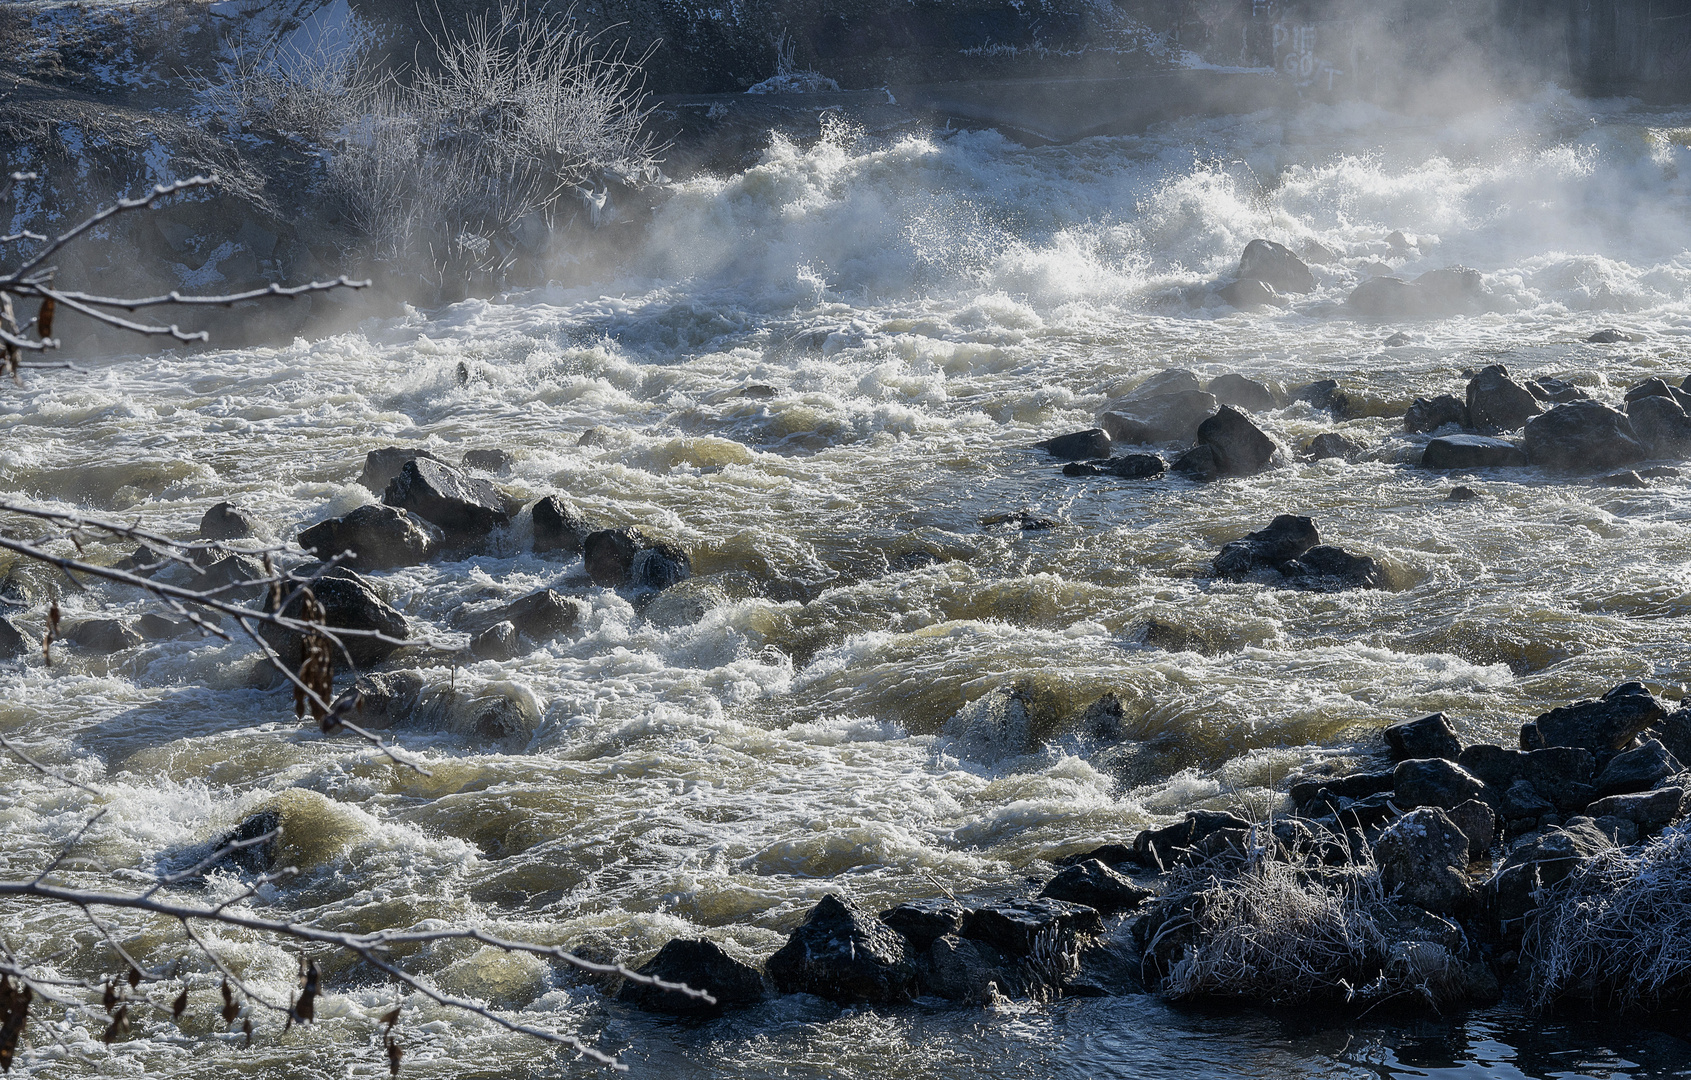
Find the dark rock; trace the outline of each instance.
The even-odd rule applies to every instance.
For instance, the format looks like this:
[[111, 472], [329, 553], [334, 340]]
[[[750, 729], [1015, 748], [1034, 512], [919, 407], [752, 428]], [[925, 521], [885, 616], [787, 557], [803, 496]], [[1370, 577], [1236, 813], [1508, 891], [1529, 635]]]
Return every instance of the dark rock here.
[[1653, 457], [1685, 456], [1691, 448], [1691, 420], [1681, 403], [1666, 396], [1651, 395], [1629, 401], [1626, 405], [1626, 415], [1633, 436]]
[[1468, 839], [1468, 856], [1470, 861], [1479, 860], [1489, 851], [1497, 831], [1498, 815], [1491, 806], [1479, 800], [1469, 800], [1447, 811], [1447, 816]]
[[1524, 432], [1523, 447], [1530, 462], [1541, 467], [1567, 471], [1604, 471], [1631, 464], [1647, 457], [1647, 451], [1636, 439], [1626, 415], [1594, 401], [1581, 401], [1559, 406], [1529, 422]]
[[1594, 483], [1599, 486], [1634, 489], [1645, 488], [1649, 486], [1648, 482], [1636, 472], [1630, 471], [1624, 471], [1599, 478]]
[[1255, 475], [1267, 469], [1278, 446], [1241, 413], [1228, 406], [1220, 406], [1214, 414], [1198, 426], [1197, 441], [1213, 450], [1219, 475], [1236, 477]]
[[419, 458], [432, 461], [440, 461], [431, 452], [423, 448], [386, 447], [368, 452], [358, 483], [377, 494], [384, 492], [392, 480], [398, 475], [406, 462]]
[[1362, 444], [1337, 433], [1327, 432], [1314, 437], [1304, 450], [1311, 459], [1318, 460], [1333, 458], [1348, 459], [1363, 449]]
[[1618, 754], [1597, 775], [1592, 784], [1594, 799], [1649, 790], [1665, 780], [1680, 773], [1684, 768], [1659, 740], [1651, 739], [1639, 748]]
[[1522, 756], [1521, 776], [1541, 795], [1549, 800], [1561, 811], [1571, 811], [1581, 809], [1591, 797], [1590, 782], [1594, 773], [1596, 760], [1589, 751], [1574, 747], [1557, 746], [1538, 749]]
[[1436, 758], [1457, 761], [1462, 749], [1460, 742], [1444, 713], [1434, 713], [1416, 720], [1399, 723], [1385, 728], [1383, 735], [1393, 761]]
[[522, 653], [522, 641], [516, 627], [508, 620], [492, 624], [473, 636], [469, 645], [470, 654], [476, 659], [499, 661], [510, 659]]
[[1675, 385], [1660, 377], [1652, 377], [1629, 389], [1623, 396], [1623, 401], [1627, 404], [1650, 397], [1661, 397], [1672, 401], [1683, 409], [1691, 407], [1691, 393]]
[[1416, 241], [1412, 239], [1400, 230], [1394, 230], [1386, 237], [1386, 241], [1393, 251], [1400, 254], [1418, 246]]
[[1610, 847], [1610, 840], [1587, 823], [1564, 828], [1556, 828], [1514, 850], [1485, 887], [1492, 899], [1496, 913], [1506, 932], [1519, 933], [1521, 920], [1536, 906], [1534, 894], [1539, 887], [1553, 885], [1564, 879], [1581, 861]]
[[1535, 820], [1555, 811], [1554, 805], [1538, 793], [1531, 783], [1524, 779], [1516, 779], [1505, 791], [1501, 800], [1501, 814], [1506, 821]]
[[1363, 318], [1386, 320], [1421, 317], [1422, 311], [1421, 295], [1415, 285], [1392, 276], [1380, 276], [1362, 282], [1347, 297], [1346, 306]]
[[[133, 552], [113, 564], [114, 569], [131, 573], [144, 578], [150, 578], [176, 563], [142, 544]], [[8, 585], [12, 581], [8, 577]]]
[[951, 898], [934, 898], [907, 902], [881, 913], [878, 919], [904, 936], [916, 951], [926, 950], [937, 938], [957, 933], [961, 929], [966, 910]]
[[1527, 382], [1526, 387], [1538, 401], [1556, 404], [1565, 404], [1575, 401], [1589, 399], [1590, 395], [1579, 386], [1554, 377], [1543, 377]]
[[352, 686], [342, 693], [334, 704], [337, 709], [343, 706], [349, 710], [349, 718], [360, 727], [373, 730], [386, 729], [402, 723], [416, 710], [425, 683], [423, 677], [411, 671], [360, 674]]
[[986, 942], [947, 934], [933, 941], [923, 965], [921, 984], [924, 992], [953, 1001], [986, 1004], [1000, 994], [1008, 994], [1019, 990], [1020, 979], [1015, 964]]
[[1242, 280], [1255, 280], [1265, 283], [1282, 292], [1307, 293], [1315, 289], [1315, 280], [1307, 265], [1287, 248], [1277, 243], [1259, 238], [1248, 243], [1241, 255], [1237, 276]]
[[422, 564], [438, 555], [445, 538], [441, 528], [409, 511], [385, 505], [368, 504], [356, 508], [343, 517], [328, 519], [302, 531], [296, 539], [302, 549], [325, 561], [347, 551], [352, 552], [352, 564], [362, 572]]
[[1523, 752], [1490, 744], [1475, 744], [1462, 749], [1456, 760], [1461, 767], [1490, 787], [1500, 791], [1506, 789], [1521, 776], [1525, 758]]
[[1337, 381], [1329, 379], [1311, 383], [1295, 391], [1293, 396], [1295, 401], [1305, 403], [1320, 411], [1324, 411], [1337, 418], [1343, 419], [1351, 415], [1351, 405], [1349, 397], [1339, 387]]
[[[1218, 406], [1214, 396], [1204, 391], [1194, 389], [1136, 398], [1114, 404], [1098, 418], [1110, 441], [1129, 444], [1145, 444], [1196, 439], [1200, 425], [1215, 413]], [[1108, 455], [1107, 445], [1099, 456]]]
[[508, 469], [514, 461], [513, 456], [501, 449], [472, 449], [463, 455], [461, 466], [465, 469], [475, 469], [491, 473], [500, 473]]
[[1438, 437], [1429, 441], [1423, 452], [1421, 467], [1433, 470], [1465, 470], [1523, 466], [1527, 464], [1526, 454], [1518, 447], [1502, 439], [1470, 434], [1458, 434]]
[[1170, 395], [1200, 390], [1200, 380], [1195, 373], [1187, 369], [1166, 369], [1151, 376], [1136, 386], [1129, 396], [1129, 400], [1140, 400], [1163, 395]]
[[907, 958], [903, 936], [888, 926], [865, 916], [835, 894], [828, 894], [812, 909], [805, 923], [793, 931], [785, 945], [767, 960], [766, 969], [777, 990], [783, 993], [808, 993], [840, 1003], [891, 1003], [909, 1000], [917, 995], [916, 971]]
[[1384, 574], [1372, 557], [1354, 555], [1332, 545], [1320, 545], [1310, 549], [1298, 558], [1282, 564], [1278, 569], [1292, 587], [1306, 591], [1333, 592], [1351, 589], [1384, 588]]
[[1094, 934], [1103, 927], [1099, 913], [1091, 907], [1049, 898], [1015, 900], [971, 908], [966, 912], [960, 936], [986, 942], [1007, 955], [1021, 957], [1029, 956], [1042, 935], [1066, 941], [1080, 935]]
[[1162, 457], [1152, 454], [1127, 454], [1101, 461], [1087, 462], [1071, 462], [1064, 466], [1064, 476], [1110, 476], [1126, 479], [1147, 479], [1161, 476], [1167, 470]]
[[[1013, 512], [989, 514], [982, 517], [981, 522], [982, 526], [988, 528], [1003, 526], [1024, 531], [1042, 531], [1058, 527], [1062, 523], [1057, 519], [1038, 515], [1026, 507]], [[1069, 467], [1084, 464], [1072, 462], [1065, 469], [1065, 475], [1075, 475], [1068, 472]]]
[[1261, 411], [1273, 408], [1276, 403], [1274, 393], [1264, 384], [1235, 373], [1228, 373], [1212, 379], [1204, 389], [1219, 403], [1253, 411]]
[[1466, 392], [1466, 405], [1472, 426], [1484, 430], [1507, 431], [1520, 428], [1543, 410], [1530, 391], [1512, 380], [1503, 365], [1488, 365], [1469, 381]]
[[[688, 579], [692, 574], [691, 558], [686, 551], [677, 545], [666, 541], [655, 541], [636, 554], [631, 567], [630, 581], [634, 588], [662, 590]], [[1049, 522], [1042, 527], [1051, 527]]]
[[1469, 909], [1473, 898], [1473, 887], [1464, 871], [1469, 859], [1470, 840], [1441, 809], [1424, 806], [1407, 813], [1383, 832], [1374, 846], [1374, 854], [1386, 890], [1398, 890], [1403, 900], [1434, 913], [1449, 914]]
[[143, 638], [125, 622], [115, 619], [94, 619], [82, 622], [73, 627], [66, 636], [66, 640], [79, 647], [100, 654], [109, 654], [142, 644]]
[[36, 643], [22, 633], [8, 617], [0, 617], [0, 660], [13, 660], [26, 656], [36, 648]]
[[199, 525], [199, 537], [204, 540], [217, 541], [249, 538], [255, 534], [254, 521], [247, 512], [228, 502], [219, 502], [206, 511]]
[[1181, 455], [1170, 467], [1171, 471], [1185, 476], [1197, 482], [1208, 483], [1221, 477], [1221, 459], [1219, 454], [1213, 447], [1201, 444]]
[[1318, 241], [1308, 240], [1302, 248], [1302, 256], [1306, 261], [1322, 265], [1332, 265], [1337, 263], [1340, 257], [1334, 252]]
[[1214, 832], [1225, 829], [1248, 829], [1251, 823], [1230, 813], [1200, 810], [1188, 812], [1180, 822], [1154, 830], [1145, 830], [1139, 833], [1134, 844], [1135, 857], [1143, 866], [1170, 865], [1179, 849], [1189, 848]]
[[585, 539], [582, 548], [587, 572], [596, 585], [615, 588], [629, 584], [635, 556], [645, 547], [644, 537], [633, 527], [613, 528], [590, 533]]
[[[324, 611], [323, 624], [331, 629], [370, 631], [402, 641], [410, 636], [406, 618], [386, 603], [364, 579], [342, 566], [315, 581], [309, 588]], [[380, 662], [401, 646], [372, 636], [350, 635], [340, 639], [344, 649], [331, 645], [330, 651], [337, 669], [342, 665], [349, 653], [354, 667], [365, 668]], [[303, 656], [302, 636], [295, 631], [268, 624], [260, 624], [259, 633], [287, 666], [297, 671]], [[302, 619], [303, 597], [294, 597], [282, 612], [286, 618]], [[273, 612], [274, 598], [266, 596], [264, 611]], [[283, 582], [284, 593], [291, 596], [295, 589], [294, 584]]]
[[1486, 291], [1479, 273], [1473, 269], [1461, 266], [1452, 266], [1429, 271], [1418, 276], [1414, 282], [1421, 311], [1424, 315], [1439, 316], [1483, 310], [1486, 299]]
[[145, 613], [136, 621], [136, 629], [142, 638], [150, 641], [165, 640], [178, 640], [194, 636], [196, 632], [195, 624], [187, 620], [175, 621], [153, 613]]
[[768, 399], [776, 397], [778, 393], [777, 388], [764, 384], [749, 384], [736, 392], [733, 396], [751, 399]]
[[1091, 907], [1105, 916], [1133, 909], [1154, 893], [1142, 888], [1099, 861], [1088, 861], [1065, 868], [1048, 882], [1040, 894], [1040, 898], [1048, 898]]
[[206, 869], [226, 867], [249, 874], [263, 874], [273, 869], [281, 838], [284, 822], [281, 814], [276, 809], [268, 809], [254, 814], [244, 820], [234, 829], [213, 841], [207, 854], [213, 854], [236, 845], [240, 845]]
[[1666, 787], [1647, 792], [1609, 796], [1592, 803], [1585, 808], [1587, 814], [1596, 817], [1618, 817], [1633, 823], [1643, 833], [1652, 834], [1673, 823], [1681, 816], [1685, 793], [1681, 787]]
[[1660, 740], [1670, 753], [1682, 763], [1691, 760], [1691, 705], [1686, 705], [1682, 700], [1680, 707], [1647, 730], [1649, 736]]
[[1466, 404], [1452, 395], [1446, 394], [1431, 398], [1416, 398], [1404, 415], [1404, 431], [1411, 433], [1431, 432], [1450, 424], [1465, 428], [1472, 426]]
[[1320, 543], [1319, 534], [1311, 518], [1285, 514], [1275, 516], [1267, 527], [1224, 545], [1212, 563], [1216, 575], [1231, 580], [1241, 580], [1249, 574], [1263, 570], [1277, 570], [1284, 563], [1297, 558]]
[[1464, 486], [1456, 486], [1445, 497], [1445, 502], [1462, 502], [1479, 500], [1481, 496], [1471, 488]]
[[1397, 805], [1405, 809], [1415, 807], [1435, 807], [1447, 810], [1471, 799], [1490, 801], [1495, 798], [1483, 782], [1453, 762], [1442, 758], [1402, 760], [1394, 769], [1394, 786]]
[[383, 493], [383, 504], [411, 512], [437, 526], [445, 533], [445, 544], [456, 546], [478, 541], [494, 529], [508, 525], [512, 515], [506, 501], [490, 481], [470, 477], [450, 466], [434, 460], [418, 458], [405, 462]]
[[1623, 818], [1608, 816], [1593, 818], [1586, 816], [1578, 816], [1569, 820], [1568, 825], [1588, 825], [1595, 829], [1616, 846], [1623, 847], [1636, 843], [1639, 838], [1639, 829], [1635, 824]]
[[193, 583], [194, 587], [201, 590], [218, 593], [221, 599], [239, 598], [248, 599], [255, 597], [263, 590], [263, 585], [253, 585], [269, 576], [261, 562], [253, 557], [241, 554], [232, 554], [216, 560], [205, 566]]
[[672, 939], [649, 961], [636, 970], [638, 974], [708, 992], [715, 998], [715, 1004], [677, 992], [626, 979], [618, 993], [618, 999], [645, 1010], [683, 1016], [715, 1016], [727, 1008], [755, 1003], [763, 998], [763, 981], [757, 970], [732, 958], [715, 943], [707, 940]]
[[1295, 806], [1304, 807], [1323, 793], [1340, 798], [1357, 799], [1392, 790], [1395, 775], [1390, 771], [1379, 773], [1357, 773], [1339, 777], [1303, 780], [1291, 784], [1290, 796]]
[[1216, 289], [1216, 295], [1226, 304], [1236, 309], [1245, 310], [1267, 306], [1282, 307], [1287, 305], [1288, 301], [1276, 291], [1274, 287], [1265, 282], [1252, 279], [1241, 279], [1229, 283]]
[[1631, 335], [1612, 328], [1604, 328], [1593, 333], [1584, 340], [1589, 343], [1607, 344], [1629, 342], [1635, 340]]
[[1110, 452], [1111, 437], [1101, 427], [1062, 435], [1035, 444], [1036, 448], [1042, 449], [1060, 460], [1073, 460], [1108, 457]]
[[486, 618], [492, 623], [509, 622], [522, 634], [536, 641], [548, 640], [573, 629], [586, 612], [586, 605], [580, 600], [563, 596], [550, 589], [542, 589], [496, 609]]
[[1402, 332], [1397, 332], [1386, 338], [1383, 343], [1383, 347], [1388, 348], [1398, 348], [1406, 346], [1412, 343], [1413, 339], [1410, 335]]
[[1661, 703], [1641, 683], [1629, 682], [1616, 687], [1599, 700], [1588, 700], [1554, 709], [1521, 727], [1520, 744], [1523, 750], [1562, 746], [1581, 747], [1598, 754], [1625, 749], [1637, 735], [1667, 714]]
[[532, 508], [533, 530], [533, 550], [538, 553], [557, 551], [573, 554], [581, 552], [583, 541], [593, 530], [569, 503], [555, 495], [549, 495], [536, 502]]

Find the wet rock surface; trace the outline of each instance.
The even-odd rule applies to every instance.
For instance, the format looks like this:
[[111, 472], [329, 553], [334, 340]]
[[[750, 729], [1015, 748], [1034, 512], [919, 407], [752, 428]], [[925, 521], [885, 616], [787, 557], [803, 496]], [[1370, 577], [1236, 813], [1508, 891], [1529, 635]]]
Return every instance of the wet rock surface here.
[[296, 540], [303, 551], [320, 559], [328, 559], [350, 551], [352, 566], [361, 571], [381, 570], [420, 564], [438, 556], [445, 541], [445, 535], [440, 528], [409, 511], [389, 506], [372, 504], [359, 507], [343, 517], [325, 520], [302, 531]]
[[803, 925], [793, 931], [785, 945], [767, 960], [766, 969], [777, 990], [783, 993], [809, 993], [836, 1002], [897, 1003], [917, 996], [916, 970], [907, 958], [905, 939], [890, 927], [864, 915], [837, 895], [829, 894], [813, 908]]
[[413, 458], [406, 461], [384, 490], [383, 504], [407, 511], [441, 528], [447, 544], [455, 546], [478, 542], [494, 529], [510, 524], [511, 513], [506, 501], [490, 481], [468, 476], [446, 464], [426, 458]]
[[1642, 460], [1647, 456], [1646, 448], [1636, 439], [1627, 415], [1594, 401], [1579, 401], [1559, 406], [1527, 423], [1521, 446], [1532, 464], [1552, 470], [1590, 472], [1612, 469]]
[[[323, 611], [323, 624], [329, 628], [363, 631], [367, 634], [344, 636], [341, 648], [330, 646], [336, 669], [343, 667], [349, 654], [353, 666], [363, 668], [374, 665], [392, 654], [401, 644], [383, 638], [403, 640], [410, 636], [407, 619], [383, 599], [369, 582], [349, 569], [337, 568], [310, 585], [310, 590]], [[259, 633], [285, 663], [297, 670], [303, 656], [303, 638], [297, 631], [262, 623]], [[291, 619], [302, 619], [304, 597], [296, 596], [279, 613]], [[264, 610], [272, 613], [271, 599], [267, 598]]]
[[617, 995], [619, 999], [647, 1010], [681, 1016], [713, 1016], [734, 1007], [755, 1003], [764, 997], [763, 977], [756, 969], [732, 958], [719, 945], [707, 940], [674, 939], [666, 943], [653, 958], [636, 970], [638, 974], [708, 992], [714, 998], [713, 1002], [632, 980], [625, 980]]

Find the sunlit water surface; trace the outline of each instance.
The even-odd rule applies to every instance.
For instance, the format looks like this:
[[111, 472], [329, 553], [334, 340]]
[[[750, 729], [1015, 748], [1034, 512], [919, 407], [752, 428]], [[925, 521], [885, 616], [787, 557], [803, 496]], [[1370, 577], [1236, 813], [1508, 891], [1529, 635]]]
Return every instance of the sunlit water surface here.
[[[266, 805], [282, 809], [294, 882], [266, 890], [255, 910], [355, 929], [452, 919], [639, 964], [671, 936], [705, 934], [752, 962], [771, 953], [821, 894], [840, 890], [871, 910], [937, 891], [1015, 893], [1054, 859], [1195, 806], [1271, 808], [1296, 769], [1370, 755], [1385, 723], [1443, 709], [1467, 739], [1508, 740], [1523, 717], [1636, 677], [1675, 694], [1691, 660], [1690, 486], [1680, 478], [1629, 491], [1526, 471], [1467, 477], [1481, 501], [1445, 503], [1453, 479], [1413, 468], [1427, 437], [1402, 435], [1400, 415], [1415, 395], [1462, 391], [1464, 370], [1502, 361], [1518, 377], [1558, 375], [1611, 402], [1643, 377], [1685, 378], [1691, 318], [1691, 116], [1549, 94], [1452, 119], [1404, 119], [1359, 104], [1173, 124], [1147, 135], [1028, 150], [987, 132], [869, 142], [842, 125], [815, 146], [779, 142], [746, 174], [682, 184], [616, 281], [455, 305], [284, 348], [124, 359], [6, 390], [0, 483], [9, 494], [121, 516], [188, 536], [209, 503], [229, 498], [258, 513], [275, 541], [373, 498], [354, 482], [366, 450], [391, 443], [509, 450], [516, 494], [562, 493], [597, 522], [640, 525], [689, 547], [697, 575], [648, 606], [596, 589], [581, 632], [511, 661], [459, 665], [426, 650], [395, 659], [430, 681], [421, 713], [392, 736], [432, 772], [422, 777], [355, 743], [304, 733], [247, 646], [191, 640], [91, 659], [71, 648], [3, 675], [0, 729], [102, 790], [106, 813], [78, 850], [121, 872], [150, 872]], [[442, 987], [617, 1051], [640, 1077], [1668, 1076], [1691, 1070], [1691, 1043], [1645, 1028], [1540, 1020], [1506, 1009], [1428, 1022], [1178, 1011], [1152, 998], [859, 1011], [791, 997], [701, 1027], [645, 1017], [542, 963], [443, 947], [406, 960]], [[1284, 468], [1218, 485], [1066, 479], [1032, 442], [1091, 424], [1102, 404], [1171, 365], [1287, 384], [1337, 378], [1363, 414], [1343, 423], [1298, 404], [1257, 417], [1290, 452]], [[393, 994], [362, 971], [335, 969], [318, 1024], [284, 1033], [264, 1014], [253, 1049], [218, 1031], [214, 976], [205, 972], [182, 1034], [160, 1015], [108, 1048], [94, 1026], [33, 1023], [23, 1076], [381, 1076], [374, 1022]], [[1381, 561], [1391, 589], [1324, 596], [1210, 582], [1202, 573], [1218, 545], [1287, 511], [1312, 515], [1327, 540]], [[419, 631], [455, 645], [451, 615], [559, 582], [581, 567], [528, 554], [526, 515], [498, 554], [374, 575]], [[571, 1057], [414, 1001], [402, 1027], [412, 1077], [587, 1074]], [[1350, 319], [1341, 300], [1377, 261], [1406, 276], [1455, 263], [1480, 269], [1494, 298], [1487, 314], [1389, 326]], [[0, 860], [11, 875], [36, 869], [82, 825], [88, 801], [9, 760], [0, 765]], [[1234, 313], [1206, 292], [1257, 235], [1338, 253], [1287, 311]], [[10, 946], [43, 954], [76, 941], [68, 973], [116, 968], [81, 916], [16, 906], [1, 914]], [[293, 954], [227, 934], [213, 939], [226, 959], [280, 999], [294, 983]], [[1009, 685], [1030, 701], [1030, 730], [1006, 733], [979, 722], [986, 700]], [[60, 585], [67, 624], [87, 611], [146, 609], [133, 594]], [[1368, 444], [1356, 463], [1299, 461], [1296, 448], [1331, 429]], [[119, 920], [148, 964], [182, 954], [174, 927]], [[1080, 718], [1106, 692], [1123, 703], [1122, 730], [1100, 734]], [[493, 698], [523, 731], [498, 741], [474, 733]], [[1024, 508], [1060, 523], [1040, 532], [981, 523]], [[1602, 325], [1637, 333], [1634, 344], [1585, 344]]]

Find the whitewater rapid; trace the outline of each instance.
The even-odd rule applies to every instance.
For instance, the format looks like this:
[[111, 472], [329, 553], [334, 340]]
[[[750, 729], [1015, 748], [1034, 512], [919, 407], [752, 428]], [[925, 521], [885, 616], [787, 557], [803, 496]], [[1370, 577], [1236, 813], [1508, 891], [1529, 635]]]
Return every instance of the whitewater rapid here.
[[[1691, 115], [1546, 93], [1449, 119], [1407, 118], [1359, 104], [1171, 123], [1144, 135], [1027, 149], [988, 131], [873, 139], [838, 121], [816, 142], [776, 141], [746, 173], [680, 182], [622, 264], [589, 287], [554, 287], [363, 323], [356, 331], [276, 348], [124, 357], [8, 387], [0, 419], [0, 487], [10, 497], [111, 515], [190, 537], [206, 507], [227, 498], [253, 512], [272, 542], [375, 498], [354, 482], [368, 449], [418, 444], [451, 461], [478, 447], [514, 455], [501, 483], [526, 500], [561, 493], [595, 523], [638, 525], [688, 548], [696, 577], [647, 603], [593, 588], [578, 632], [508, 661], [461, 663], [421, 650], [393, 661], [428, 681], [418, 716], [390, 733], [432, 776], [302, 727], [248, 646], [191, 639], [91, 658], [70, 647], [0, 673], [0, 729], [104, 793], [82, 850], [120, 873], [150, 872], [264, 807], [282, 811], [295, 882], [264, 888], [256, 908], [361, 929], [452, 919], [637, 965], [671, 937], [704, 934], [753, 963], [770, 954], [819, 896], [839, 890], [870, 910], [941, 891], [1015, 893], [1049, 861], [1194, 807], [1274, 809], [1298, 769], [1363, 760], [1387, 723], [1442, 709], [1467, 740], [1511, 741], [1521, 719], [1634, 677], [1677, 697], [1691, 661], [1685, 480], [1621, 490], [1525, 471], [1463, 479], [1485, 498], [1447, 504], [1452, 478], [1414, 468], [1427, 437], [1403, 435], [1400, 416], [1415, 396], [1461, 391], [1465, 371], [1501, 361], [1517, 379], [1554, 374], [1609, 402], [1646, 377], [1685, 378], [1691, 318]], [[407, 961], [442, 987], [627, 1053], [639, 1076], [1349, 1075], [1355, 1061], [1399, 1061], [1374, 1028], [1363, 1054], [1322, 1033], [1177, 1016], [1150, 1000], [876, 1014], [789, 998], [697, 1030], [642, 1017], [543, 962], [445, 947]], [[1297, 386], [1333, 377], [1357, 407], [1345, 421], [1296, 403], [1256, 418], [1289, 451], [1282, 469], [1212, 485], [1066, 478], [1033, 442], [1091, 425], [1106, 402], [1170, 366]], [[86, 1024], [35, 1036], [23, 1076], [146, 1075], [373, 1075], [384, 1066], [370, 1032], [392, 993], [362, 972], [334, 970], [321, 1022], [242, 1048], [216, 1031], [209, 989], [181, 1035], [160, 1017], [108, 1048]], [[532, 555], [526, 514], [493, 554], [372, 575], [387, 600], [447, 647], [460, 642], [455, 615], [561, 582], [581, 567]], [[1311, 515], [1326, 540], [1380, 561], [1389, 590], [1325, 595], [1216, 583], [1203, 573], [1216, 548], [1284, 511]], [[574, 1075], [591, 1067], [418, 1003], [406, 1029], [408, 1076]], [[1369, 273], [1413, 274], [1457, 263], [1479, 270], [1492, 297], [1484, 314], [1389, 325], [1351, 319], [1342, 300]], [[86, 801], [9, 759], [0, 764], [0, 862], [10, 874], [36, 869], [82, 826]], [[1255, 236], [1333, 253], [1312, 265], [1319, 287], [1281, 311], [1235, 313], [1210, 291]], [[77, 918], [14, 906], [0, 910], [13, 948], [77, 940], [65, 971], [103, 973], [112, 963]], [[58, 592], [66, 619], [149, 610], [139, 596], [16, 567], [22, 594]], [[281, 998], [294, 983], [293, 954], [232, 935], [217, 938], [228, 959]], [[1521, 1033], [1474, 1024], [1461, 1061], [1531, 1059]], [[1367, 445], [1355, 462], [1301, 460], [1297, 448], [1334, 429]], [[134, 947], [159, 964], [182, 952], [169, 927], [129, 923]], [[1598, 1066], [1652, 1076], [1647, 1039]], [[478, 733], [477, 719], [495, 705], [516, 724], [501, 738]], [[1040, 531], [990, 521], [1023, 510], [1057, 523]], [[1632, 344], [1586, 344], [1606, 325], [1637, 336]], [[1095, 703], [1110, 694], [1120, 718], [1100, 723]], [[17, 618], [39, 631], [40, 603]]]

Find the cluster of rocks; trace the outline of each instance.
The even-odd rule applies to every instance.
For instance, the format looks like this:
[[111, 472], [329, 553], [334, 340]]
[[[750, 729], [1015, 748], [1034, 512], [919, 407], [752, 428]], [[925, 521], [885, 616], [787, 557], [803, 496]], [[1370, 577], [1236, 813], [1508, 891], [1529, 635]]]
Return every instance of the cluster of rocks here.
[[916, 901], [870, 916], [838, 896], [826, 896], [759, 971], [705, 940], [671, 940], [639, 973], [711, 991], [715, 1005], [633, 981], [622, 986], [620, 998], [643, 1008], [679, 1014], [706, 1014], [759, 1000], [769, 993], [808, 993], [841, 1003], [895, 1003], [926, 995], [967, 1003], [1051, 993], [1093, 995], [1155, 991], [1180, 959], [1203, 945], [1202, 921], [1193, 916], [1205, 892], [1172, 885], [1183, 870], [1241, 864], [1251, 858], [1295, 858], [1317, 878], [1321, 868], [1376, 867], [1388, 899], [1380, 907], [1382, 933], [1403, 935], [1402, 947], [1437, 943], [1460, 977], [1445, 1002], [1493, 998], [1511, 974], [1522, 932], [1551, 887], [1592, 854], [1648, 839], [1691, 815], [1683, 757], [1691, 757], [1691, 707], [1672, 712], [1639, 683], [1627, 683], [1596, 699], [1554, 709], [1521, 726], [1518, 749], [1482, 743], [1464, 746], [1443, 713], [1395, 725], [1383, 733], [1390, 769], [1297, 779], [1289, 787], [1294, 812], [1257, 825], [1233, 812], [1194, 810], [1177, 821], [1057, 861], [1061, 869], [1030, 898], [976, 902], [947, 897]]
[[[1682, 459], [1691, 454], [1691, 393], [1684, 388], [1691, 380], [1676, 386], [1660, 378], [1649, 379], [1626, 391], [1620, 410], [1594, 400], [1581, 388], [1554, 377], [1516, 382], [1503, 365], [1489, 365], [1470, 379], [1463, 400], [1451, 395], [1416, 399], [1403, 417], [1407, 432], [1441, 432], [1453, 426], [1463, 431], [1436, 435], [1426, 446], [1420, 464], [1429, 469], [1448, 470], [1532, 466], [1563, 472], [1607, 472], [1650, 459]], [[1629, 470], [1613, 479], [1641, 483], [1647, 477]], [[1518, 440], [1501, 437], [1520, 430]]]
[[1211, 563], [1216, 577], [1231, 581], [1271, 579], [1275, 583], [1307, 591], [1332, 592], [1356, 588], [1383, 588], [1386, 580], [1377, 562], [1372, 557], [1353, 555], [1338, 547], [1323, 544], [1311, 518], [1292, 515], [1279, 515], [1266, 527], [1225, 545]]

